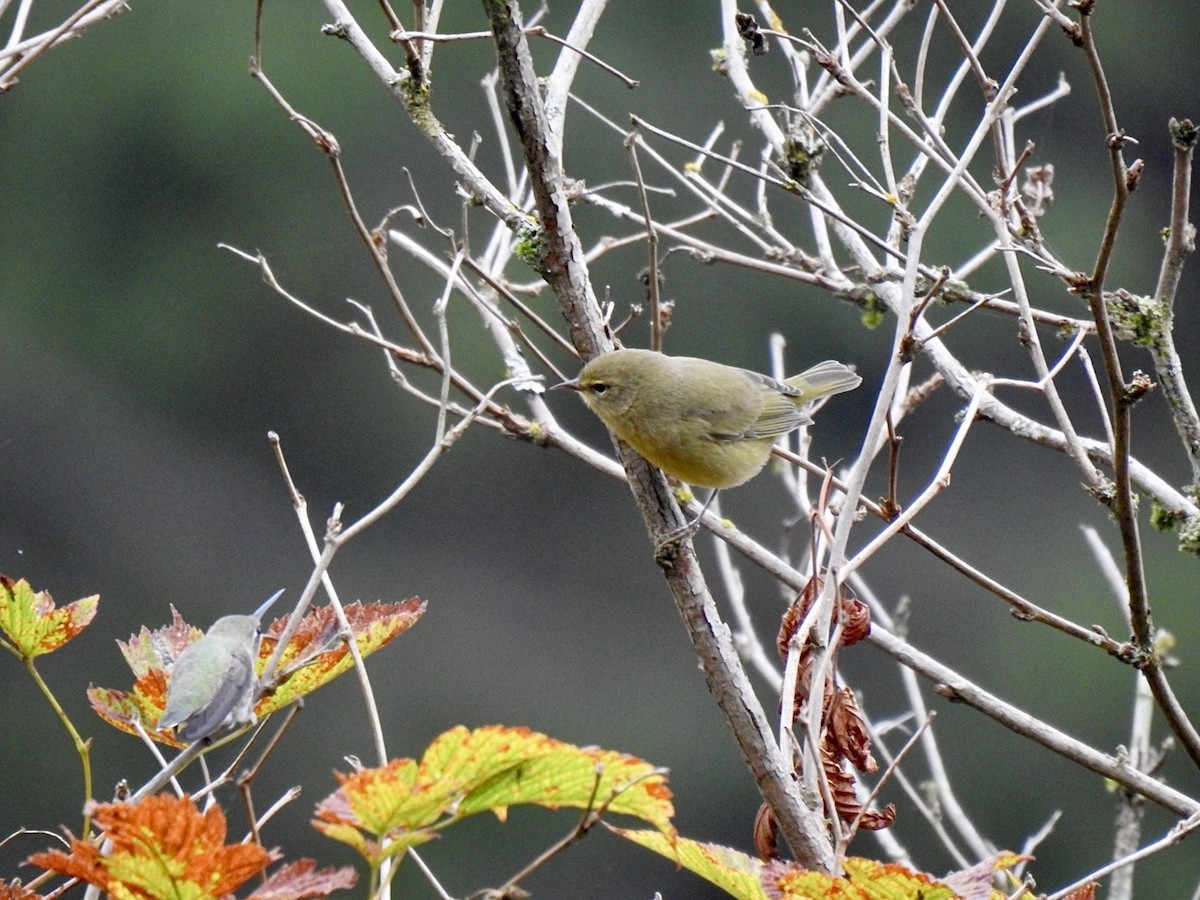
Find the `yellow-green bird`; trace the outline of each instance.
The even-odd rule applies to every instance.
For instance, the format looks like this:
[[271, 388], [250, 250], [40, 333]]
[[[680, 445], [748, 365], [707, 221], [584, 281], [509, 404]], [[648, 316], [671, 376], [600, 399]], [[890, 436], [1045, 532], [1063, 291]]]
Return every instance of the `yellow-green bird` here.
[[659, 469], [689, 484], [717, 490], [739, 486], [758, 474], [767, 463], [775, 440], [812, 421], [803, 409], [814, 400], [854, 389], [863, 381], [848, 365], [827, 360], [783, 381], [756, 372], [697, 358], [671, 356], [643, 349], [622, 349], [598, 356], [585, 365], [578, 377], [555, 386], [577, 391], [606, 427]]

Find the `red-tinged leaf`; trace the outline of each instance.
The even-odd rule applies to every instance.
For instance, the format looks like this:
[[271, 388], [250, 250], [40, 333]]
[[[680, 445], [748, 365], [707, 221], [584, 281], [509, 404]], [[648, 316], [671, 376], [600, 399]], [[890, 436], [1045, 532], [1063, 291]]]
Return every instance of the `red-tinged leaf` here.
[[131, 635], [128, 641], [117, 641], [118, 646], [136, 678], [141, 678], [152, 670], [168, 671], [178, 657], [187, 646], [203, 636], [203, 630], [186, 622], [175, 607], [171, 604], [172, 623], [152, 631], [144, 626], [136, 635]]
[[[152, 730], [165, 708], [170, 666], [188, 645], [203, 636], [203, 631], [187, 623], [172, 606], [172, 623], [154, 630], [143, 627], [139, 633], [117, 644], [137, 678], [131, 690], [125, 691], [89, 686], [88, 697], [95, 712], [111, 725], [129, 733], [137, 733], [133, 723], [138, 720], [157, 741], [178, 747], [185, 746], [171, 734]], [[283, 669], [298, 667], [276, 691], [259, 699], [254, 712], [260, 718], [284, 707], [348, 670], [353, 662], [345, 644], [338, 640], [339, 627], [331, 607], [313, 609], [306, 615], [283, 656]], [[344, 609], [358, 648], [364, 658], [407, 630], [423, 613], [427, 605], [416, 597], [399, 603], [351, 604]], [[261, 674], [287, 621], [284, 617], [272, 623], [259, 646], [256, 669]]]
[[[994, 877], [997, 873], [1011, 868], [1021, 862], [1030, 861], [1032, 857], [1019, 855], [1008, 851], [1003, 851], [966, 869], [946, 875], [940, 881], [953, 889], [964, 900], [989, 900], [996, 897], [1009, 897], [1009, 893], [993, 891], [992, 886]], [[1018, 895], [1023, 900], [1032, 900], [1032, 894], [1023, 893]], [[1010, 876], [1014, 887], [1020, 884], [1020, 880]], [[1074, 900], [1091, 900], [1086, 894]]]
[[48, 591], [34, 592], [26, 579], [15, 580], [0, 574], [0, 629], [23, 658], [28, 660], [57, 650], [77, 635], [92, 622], [97, 610], [99, 597], [95, 595], [83, 598], [59, 609]]
[[258, 887], [247, 900], [305, 900], [309, 898], [324, 897], [334, 892], [353, 888], [357, 880], [357, 874], [351, 867], [318, 869], [314, 860], [302, 859], [283, 866], [268, 877], [267, 881]]
[[[1011, 853], [1001, 853], [971, 869], [941, 879], [894, 864], [886, 864], [863, 858], [842, 859], [843, 875], [835, 876], [807, 870], [792, 862], [764, 862], [734, 849], [678, 837], [672, 841], [658, 831], [632, 830], [609, 826], [610, 831], [659, 854], [674, 863], [706, 879], [739, 900], [905, 900], [956, 900], [960, 895], [971, 899], [1003, 900], [1007, 895], [990, 889], [991, 875], [1014, 865], [1023, 858]], [[970, 894], [965, 891], [981, 884], [987, 893]], [[1031, 895], [1021, 894], [1021, 900], [1032, 900]]]
[[[548, 808], [602, 806], [609, 812], [635, 816], [668, 832], [674, 811], [664, 771], [636, 757], [595, 747], [580, 748], [523, 728], [512, 729], [493, 726], [475, 730], [462, 748], [474, 758], [466, 764], [469, 771], [476, 762], [483, 762], [485, 780], [472, 786], [457, 808], [460, 817], [489, 809], [503, 818], [503, 812], [509, 805], [534, 804]], [[458, 754], [456, 735], [439, 738], [429, 751], [441, 749], [440, 745], [452, 745], [453, 764], [462, 764], [467, 760]]]
[[659, 854], [678, 866], [682, 867], [705, 879], [739, 900], [767, 900], [760, 880], [764, 863], [744, 853], [724, 846], [696, 841], [681, 837], [670, 838], [659, 831], [647, 830], [634, 830], [608, 826], [610, 831]]
[[[428, 811], [417, 810], [415, 781], [418, 765], [413, 759], [392, 760], [384, 767], [362, 770], [351, 775], [334, 772], [342, 787], [319, 804], [312, 825], [327, 836], [353, 847], [374, 867], [388, 857], [436, 838], [437, 834], [422, 821], [429, 818]], [[434, 807], [439, 810], [445, 805], [439, 801]]]
[[[92, 686], [87, 689], [87, 695], [94, 711], [103, 719], [121, 730], [137, 734], [133, 722], [141, 722], [144, 728], [154, 737], [163, 739], [164, 735], [153, 731], [153, 724], [157, 722], [165, 706], [167, 675], [161, 669], [153, 669], [139, 678], [131, 691], [126, 692]], [[164, 741], [176, 746], [181, 745], [173, 740]]]
[[[291, 674], [255, 708], [260, 717], [285, 707], [352, 668], [353, 661], [346, 644], [338, 638], [340, 628], [332, 606], [309, 610], [281, 657], [280, 671]], [[426, 603], [415, 597], [399, 603], [351, 604], [343, 608], [360, 654], [367, 657], [410, 628], [424, 614]], [[286, 617], [272, 623], [265, 632], [260, 648], [259, 672], [274, 651], [276, 641], [286, 626]]]
[[420, 762], [409, 759], [394, 760], [384, 767], [337, 775], [341, 788], [317, 806], [314, 826], [329, 836], [353, 846], [373, 863], [406, 847], [432, 839], [436, 831], [469, 815], [489, 810], [503, 820], [510, 805], [531, 804], [551, 808], [599, 809], [639, 817], [673, 838], [671, 796], [662, 771], [635, 757], [596, 748], [581, 748], [526, 729], [489, 726], [472, 731], [459, 726], [433, 740]]
[[917, 872], [898, 864], [889, 864], [861, 858], [848, 858], [842, 861], [844, 875], [832, 876], [804, 869], [795, 864], [776, 861], [764, 864], [762, 879], [765, 896], [770, 900], [807, 900], [818, 897], [851, 900], [890, 900], [894, 898], [920, 898], [924, 900], [957, 900], [954, 890], [926, 873]]
[[93, 844], [72, 838], [70, 853], [54, 850], [33, 855], [27, 862], [45, 869], [78, 878], [97, 886], [114, 897], [153, 900], [187, 900], [222, 897], [265, 868], [277, 855], [255, 844], [225, 844], [227, 822], [218, 806], [201, 814], [191, 799], [164, 795], [148, 797], [136, 803], [88, 804], [87, 810], [104, 836], [111, 842], [111, 850], [106, 854]]

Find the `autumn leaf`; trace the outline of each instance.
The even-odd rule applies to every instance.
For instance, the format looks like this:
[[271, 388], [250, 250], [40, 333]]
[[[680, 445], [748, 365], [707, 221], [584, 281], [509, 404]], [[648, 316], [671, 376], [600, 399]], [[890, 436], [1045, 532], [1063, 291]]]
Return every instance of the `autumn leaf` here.
[[[857, 821], [859, 828], [870, 831], [880, 830], [892, 826], [896, 817], [896, 806], [890, 803], [878, 810], [864, 809], [856, 789], [856, 779], [853, 773], [847, 770], [842, 763], [846, 756], [843, 748], [833, 747], [833, 730], [829, 728], [824, 735], [818, 750], [834, 809], [841, 819], [848, 822]], [[863, 747], [864, 753], [869, 743], [864, 730], [861, 735], [866, 743]], [[875, 764], [868, 751], [866, 757], [873, 768]], [[852, 696], [847, 689], [841, 698]], [[843, 706], [838, 715], [845, 714], [846, 710]]]
[[[116, 642], [137, 680], [129, 691], [90, 686], [87, 694], [94, 710], [103, 719], [123, 731], [136, 734], [135, 722], [141, 722], [155, 739], [176, 746], [184, 746], [172, 735], [151, 730], [165, 707], [170, 668], [183, 650], [204, 633], [186, 622], [172, 606], [172, 623], [152, 631], [145, 627], [126, 641]], [[331, 607], [310, 609], [284, 652], [280, 670], [291, 673], [275, 691], [261, 698], [255, 708], [255, 715], [260, 718], [285, 707], [348, 670], [353, 663]], [[352, 604], [344, 608], [352, 633], [361, 654], [365, 658], [408, 629], [422, 616], [427, 604], [415, 597], [399, 603]], [[256, 669], [261, 675], [288, 620], [285, 616], [270, 624], [259, 646]]]
[[865, 721], [853, 692], [847, 687], [842, 687], [833, 693], [826, 712], [827, 730], [825, 741], [835, 758], [845, 758], [861, 772], [874, 773], [878, 766], [870, 751], [870, 739]]
[[[661, 855], [711, 882], [739, 900], [811, 900], [836, 897], [840, 900], [879, 900], [883, 898], [920, 898], [924, 900], [952, 900], [964, 896], [1003, 900], [1008, 895], [990, 888], [992, 876], [1024, 859], [1012, 853], [1001, 853], [968, 869], [940, 879], [899, 865], [852, 857], [842, 860], [843, 875], [833, 876], [805, 869], [792, 862], [765, 862], [734, 849], [679, 837], [669, 842], [660, 832], [609, 827], [611, 831]], [[1021, 893], [1022, 900], [1031, 900], [1031, 895]]]
[[[992, 891], [991, 886], [997, 874], [1006, 873], [1013, 889], [1022, 884], [1022, 879], [1007, 871], [1020, 863], [1031, 861], [1033, 857], [1026, 855], [1020, 855], [1007, 851], [1002, 851], [972, 866], [945, 876], [940, 880], [955, 891], [956, 896], [967, 898], [985, 897], [990, 898], [1016, 898], [1016, 900], [1033, 900], [1033, 894], [1026, 891], [1014, 893]], [[1094, 900], [1094, 896], [1082, 894], [1069, 896], [1064, 900]]]
[[48, 591], [34, 592], [26, 579], [15, 580], [0, 574], [0, 631], [11, 641], [10, 649], [26, 660], [57, 650], [77, 635], [92, 622], [97, 610], [99, 598], [96, 594], [83, 598], [59, 609]]
[[107, 856], [96, 845], [70, 837], [71, 851], [51, 850], [31, 856], [28, 863], [68, 876], [77, 877], [122, 900], [135, 898], [173, 900], [222, 897], [262, 870], [278, 855], [255, 844], [226, 844], [226, 819], [218, 806], [201, 814], [192, 800], [165, 794], [145, 798], [137, 803], [88, 804], [87, 811], [112, 846]]
[[844, 875], [834, 876], [804, 869], [794, 863], [775, 861], [764, 864], [762, 880], [765, 895], [768, 900], [807, 900], [811, 897], [835, 896], [847, 900], [874, 900], [879, 897], [919, 897], [923, 900], [956, 900], [958, 893], [928, 874], [914, 871], [899, 864], [885, 863], [859, 858], [849, 858], [842, 861]]
[[334, 891], [353, 889], [358, 877], [353, 868], [345, 867], [337, 869], [329, 868], [317, 870], [315, 861], [304, 859], [283, 866], [269, 876], [267, 880], [252, 893], [247, 900], [304, 900], [308, 898], [325, 897]]
[[315, 827], [330, 837], [352, 846], [375, 866], [386, 857], [434, 838], [438, 830], [477, 812], [490, 811], [503, 821], [510, 806], [529, 804], [555, 809], [563, 807], [599, 810], [639, 817], [672, 839], [675, 832], [669, 821], [674, 812], [664, 772], [635, 757], [597, 748], [581, 748], [526, 729], [490, 726], [471, 731], [460, 726], [443, 733], [430, 744], [421, 760], [398, 759], [381, 768], [364, 769], [349, 775], [335, 773], [342, 787], [316, 807]]
[[[353, 660], [347, 646], [339, 637], [340, 627], [332, 606], [310, 610], [289, 642], [281, 658], [280, 667], [286, 678], [257, 708], [258, 715], [265, 715], [285, 707], [352, 668]], [[367, 657], [410, 628], [425, 613], [426, 603], [415, 597], [399, 603], [353, 603], [343, 608], [360, 655]], [[286, 617], [274, 621], [264, 634], [260, 651], [259, 672], [270, 656], [287, 623]]]
[[35, 892], [24, 887], [19, 879], [15, 879], [9, 883], [0, 882], [0, 900], [40, 900], [40, 895]]
[[649, 830], [635, 830], [608, 826], [610, 831], [616, 834], [662, 855], [675, 864], [689, 870], [737, 898], [744, 900], [767, 900], [759, 879], [765, 863], [743, 852], [723, 846], [678, 837], [673, 841], [666, 840], [660, 832]]
[[128, 641], [117, 640], [118, 647], [137, 679], [156, 669], [166, 672], [186, 647], [203, 636], [203, 630], [186, 622], [175, 607], [171, 605], [172, 623], [152, 631], [143, 626], [138, 634], [130, 636]]

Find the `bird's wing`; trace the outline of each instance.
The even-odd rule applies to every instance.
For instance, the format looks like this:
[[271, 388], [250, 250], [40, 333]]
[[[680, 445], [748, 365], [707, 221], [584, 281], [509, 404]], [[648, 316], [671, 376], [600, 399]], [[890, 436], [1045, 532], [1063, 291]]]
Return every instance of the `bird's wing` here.
[[788, 434], [803, 425], [811, 423], [811, 419], [801, 411], [790, 397], [773, 392], [764, 396], [764, 402], [759, 415], [747, 433], [746, 437], [773, 438]]
[[763, 374], [744, 369], [760, 392], [761, 405], [758, 417], [747, 427], [744, 438], [775, 438], [789, 433], [802, 425], [809, 424], [812, 420], [800, 410], [799, 405], [804, 393], [797, 388]]
[[687, 409], [685, 417], [704, 421], [708, 438], [721, 443], [776, 437], [789, 432], [810, 420], [798, 410], [791, 397], [800, 398], [801, 393], [798, 389], [751, 370], [729, 369], [739, 376], [725, 383], [726, 390], [717, 392], [707, 398], [702, 409]]
[[176, 734], [181, 740], [192, 742], [209, 736], [219, 730], [229, 716], [242, 701], [246, 691], [253, 688], [253, 669], [247, 665], [247, 660], [235, 654], [230, 657], [228, 666], [217, 690], [211, 701], [187, 718], [177, 730]]

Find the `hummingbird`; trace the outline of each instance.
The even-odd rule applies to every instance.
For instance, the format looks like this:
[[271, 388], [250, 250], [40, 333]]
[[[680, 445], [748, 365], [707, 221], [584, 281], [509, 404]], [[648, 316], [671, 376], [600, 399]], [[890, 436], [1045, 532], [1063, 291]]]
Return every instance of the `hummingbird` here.
[[216, 620], [203, 637], [186, 647], [171, 668], [165, 708], [157, 726], [159, 730], [175, 728], [176, 737], [189, 743], [209, 737], [226, 726], [236, 727], [254, 721], [253, 708], [258, 692], [258, 681], [254, 666], [258, 646], [260, 618], [284, 591], [280, 590], [263, 603], [253, 615], [229, 615]]

